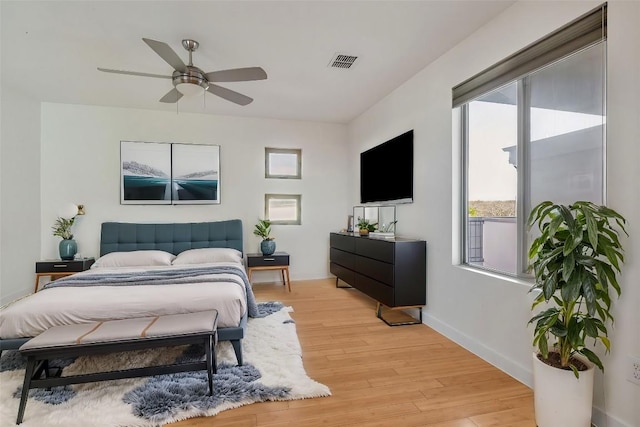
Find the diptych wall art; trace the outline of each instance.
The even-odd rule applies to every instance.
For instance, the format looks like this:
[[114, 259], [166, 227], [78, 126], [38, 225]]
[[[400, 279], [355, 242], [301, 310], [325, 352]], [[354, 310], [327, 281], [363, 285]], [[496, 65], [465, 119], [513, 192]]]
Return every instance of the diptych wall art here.
[[209, 145], [121, 141], [121, 204], [220, 204], [220, 160], [220, 145]]

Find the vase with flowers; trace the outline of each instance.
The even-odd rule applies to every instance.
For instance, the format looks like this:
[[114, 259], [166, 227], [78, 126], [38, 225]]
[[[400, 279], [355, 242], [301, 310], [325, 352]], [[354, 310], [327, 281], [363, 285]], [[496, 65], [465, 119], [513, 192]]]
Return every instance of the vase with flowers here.
[[53, 235], [60, 237], [63, 239], [59, 244], [59, 252], [61, 260], [73, 260], [75, 255], [77, 252], [77, 244], [71, 231], [73, 225], [77, 216], [84, 214], [83, 207], [82, 205], [77, 206], [73, 205], [73, 213], [71, 218], [58, 217], [52, 227]]

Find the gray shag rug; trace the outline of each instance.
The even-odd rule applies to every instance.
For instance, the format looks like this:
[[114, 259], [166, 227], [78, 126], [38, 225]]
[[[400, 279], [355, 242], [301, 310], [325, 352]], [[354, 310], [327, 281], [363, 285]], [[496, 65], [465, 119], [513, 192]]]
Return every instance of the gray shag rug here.
[[[236, 366], [232, 346], [227, 342], [221, 342], [216, 347], [218, 366], [214, 381], [214, 395], [209, 397], [206, 371], [162, 375], [146, 378], [119, 380], [31, 390], [22, 427], [64, 426], [68, 427], [83, 426], [156, 426], [198, 416], [210, 416], [226, 410], [257, 402], [311, 398], [331, 395], [328, 387], [313, 380], [307, 376], [302, 363], [302, 354], [293, 319], [288, 315], [293, 309], [278, 302], [259, 303], [259, 308], [264, 317], [250, 318], [243, 344], [244, 366]], [[63, 376], [122, 368], [129, 368], [200, 359], [204, 357], [203, 347], [193, 345], [136, 351], [53, 361], [51, 365], [63, 368]], [[5, 426], [15, 425], [24, 371], [25, 361], [17, 351], [5, 351], [0, 360], [0, 425]]]

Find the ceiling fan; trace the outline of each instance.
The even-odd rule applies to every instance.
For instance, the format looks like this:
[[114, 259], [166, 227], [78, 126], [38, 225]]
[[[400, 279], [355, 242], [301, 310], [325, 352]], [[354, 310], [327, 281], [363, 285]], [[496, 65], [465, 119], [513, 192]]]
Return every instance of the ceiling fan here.
[[182, 40], [182, 45], [189, 53], [189, 64], [185, 64], [170, 46], [163, 42], [143, 38], [142, 40], [166, 62], [173, 67], [174, 71], [171, 76], [102, 68], [98, 67], [99, 71], [111, 73], [149, 77], [171, 79], [174, 87], [160, 99], [160, 102], [169, 103], [176, 103], [183, 95], [190, 96], [203, 93], [207, 91], [229, 101], [243, 106], [252, 102], [253, 98], [215, 84], [212, 82], [231, 82], [261, 80], [268, 78], [266, 72], [260, 67], [237, 68], [206, 73], [192, 64], [192, 53], [200, 46], [197, 41], [189, 39]]

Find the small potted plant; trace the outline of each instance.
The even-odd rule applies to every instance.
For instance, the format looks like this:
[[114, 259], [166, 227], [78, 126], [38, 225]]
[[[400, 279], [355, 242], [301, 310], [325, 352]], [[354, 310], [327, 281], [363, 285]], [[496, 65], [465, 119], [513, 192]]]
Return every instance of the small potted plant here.
[[533, 344], [540, 351], [533, 355], [534, 399], [536, 423], [538, 427], [590, 427], [591, 423], [594, 365], [604, 371], [601, 360], [587, 345], [589, 341], [602, 343], [607, 353], [611, 349], [605, 323], [613, 318], [610, 311], [612, 289], [619, 296], [621, 291], [616, 277], [624, 260], [619, 237], [621, 231], [626, 234], [624, 218], [614, 210], [588, 202], [577, 202], [567, 206], [546, 201], [535, 207], [529, 216], [528, 227], [536, 226], [540, 234], [532, 243], [528, 254], [535, 279], [532, 289], [539, 292], [534, 301], [532, 309], [543, 303], [546, 309], [536, 314], [529, 322], [535, 324]]
[[359, 230], [359, 234], [363, 236], [364, 236], [368, 235], [371, 231], [372, 232], [376, 231], [377, 223], [370, 223], [370, 221], [364, 218], [362, 218], [358, 217], [358, 221], [357, 226]]
[[53, 235], [63, 238], [59, 245], [60, 258], [64, 260], [72, 260], [77, 252], [77, 243], [73, 239], [73, 235], [71, 232], [71, 228], [73, 225], [75, 220], [75, 216], [69, 219], [60, 217], [59, 216], [52, 227]]
[[270, 255], [274, 253], [276, 248], [276, 244], [274, 238], [270, 237], [271, 227], [271, 222], [266, 219], [259, 219], [258, 223], [255, 226], [253, 233], [255, 235], [262, 238], [260, 247], [262, 254], [266, 256]]

